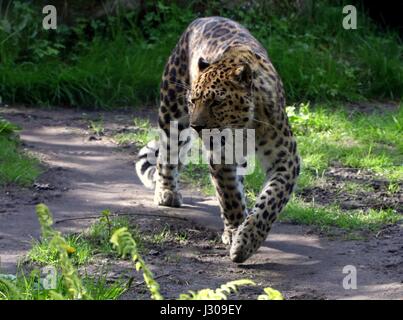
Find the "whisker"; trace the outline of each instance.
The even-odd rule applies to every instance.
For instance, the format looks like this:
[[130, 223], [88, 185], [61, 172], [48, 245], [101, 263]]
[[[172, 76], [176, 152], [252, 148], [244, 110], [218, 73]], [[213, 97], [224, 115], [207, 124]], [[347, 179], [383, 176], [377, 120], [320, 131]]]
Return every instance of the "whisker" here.
[[169, 82], [183, 88], [187, 90], [191, 90], [191, 88], [188, 84], [181, 82], [169, 80], [167, 81]]
[[176, 95], [176, 99], [179, 99], [186, 98], [186, 95], [182, 94], [183, 95]]
[[183, 97], [187, 98], [187, 94], [185, 93], [183, 94], [178, 94], [176, 95], [176, 99], [185, 98]]
[[264, 124], [273, 128], [276, 129], [272, 124], [259, 120], [258, 120], [254, 118], [252, 118], [253, 121]]

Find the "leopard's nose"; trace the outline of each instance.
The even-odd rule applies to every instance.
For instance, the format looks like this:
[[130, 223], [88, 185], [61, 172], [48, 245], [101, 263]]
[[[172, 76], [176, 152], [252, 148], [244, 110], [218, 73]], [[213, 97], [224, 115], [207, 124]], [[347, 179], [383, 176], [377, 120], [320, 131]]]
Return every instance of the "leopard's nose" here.
[[196, 132], [200, 133], [203, 128], [204, 130], [204, 126], [197, 125], [195, 124], [191, 124], [190, 127], [194, 129]]

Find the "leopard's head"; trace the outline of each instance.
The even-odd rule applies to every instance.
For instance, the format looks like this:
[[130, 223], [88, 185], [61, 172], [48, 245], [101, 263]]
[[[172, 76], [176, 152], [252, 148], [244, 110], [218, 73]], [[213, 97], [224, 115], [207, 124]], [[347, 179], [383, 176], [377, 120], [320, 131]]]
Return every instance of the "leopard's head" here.
[[198, 64], [199, 73], [196, 79], [193, 81], [191, 90], [188, 97], [188, 101], [190, 116], [190, 126], [199, 132], [202, 129], [211, 129], [215, 128], [222, 129], [229, 128], [233, 129], [250, 127], [252, 120], [253, 122], [254, 106], [252, 95], [252, 71], [250, 66], [246, 63], [237, 60], [231, 57], [227, 57], [211, 64], [202, 58], [199, 59]]

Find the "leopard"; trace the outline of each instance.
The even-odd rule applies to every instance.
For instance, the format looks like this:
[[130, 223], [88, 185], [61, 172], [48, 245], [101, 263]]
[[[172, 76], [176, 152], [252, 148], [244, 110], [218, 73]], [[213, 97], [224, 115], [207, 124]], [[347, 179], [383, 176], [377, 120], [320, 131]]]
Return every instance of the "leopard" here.
[[[295, 187], [300, 171], [301, 163], [296, 140], [289, 122], [286, 111], [285, 94], [282, 80], [274, 67], [264, 46], [241, 24], [225, 17], [214, 16], [199, 18], [193, 21], [183, 33], [170, 55], [164, 69], [160, 86], [158, 126], [168, 137], [171, 133], [171, 122], [176, 120], [178, 132], [191, 129], [199, 133], [206, 129], [255, 129], [255, 152], [265, 178], [261, 191], [256, 197], [255, 204], [248, 208], [244, 187], [244, 175], [239, 175], [240, 163], [216, 163], [209, 161], [208, 165], [211, 180], [214, 186], [224, 226], [221, 238], [223, 243], [228, 246], [230, 259], [235, 263], [242, 263], [255, 254], [265, 241], [273, 225], [288, 202]], [[181, 193], [178, 188], [179, 174], [183, 165], [170, 163], [169, 158], [161, 156], [161, 142], [153, 140], [140, 150], [136, 167], [137, 173], [144, 185], [154, 189], [154, 203], [159, 206], [180, 207], [183, 202]], [[179, 150], [184, 148], [189, 141], [178, 141]], [[148, 159], [150, 154], [156, 155], [156, 163], [151, 163]], [[170, 143], [166, 142], [164, 149], [170, 151]]]

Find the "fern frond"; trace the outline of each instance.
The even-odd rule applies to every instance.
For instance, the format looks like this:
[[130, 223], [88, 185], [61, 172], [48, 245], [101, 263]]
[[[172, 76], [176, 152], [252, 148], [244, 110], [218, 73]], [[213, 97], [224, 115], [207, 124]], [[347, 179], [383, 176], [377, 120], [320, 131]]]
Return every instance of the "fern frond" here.
[[137, 271], [142, 271], [144, 280], [148, 289], [151, 294], [151, 298], [155, 300], [161, 300], [164, 298], [160, 293], [160, 286], [155, 280], [153, 275], [138, 252], [137, 246], [130, 232], [129, 232], [126, 227], [118, 229], [114, 232], [110, 240], [110, 241], [118, 251], [123, 257], [130, 256], [135, 265]]
[[258, 300], [284, 300], [284, 298], [282, 294], [278, 291], [269, 287], [265, 288], [264, 287], [264, 292], [266, 293], [258, 296]]
[[46, 205], [42, 204], [38, 204], [36, 207], [36, 212], [41, 228], [42, 237], [46, 238], [52, 235], [53, 235], [52, 228], [53, 222], [53, 218], [51, 213], [49, 209]]
[[[76, 269], [73, 265], [69, 257], [69, 253], [70, 247], [60, 232], [53, 230], [53, 217], [48, 207], [43, 204], [38, 204], [36, 207], [36, 211], [42, 232], [42, 237], [51, 239], [49, 245], [58, 251], [60, 267], [63, 275], [63, 280], [68, 290], [70, 298], [75, 299], [86, 299], [91, 300], [92, 298], [83, 285]], [[57, 293], [57, 298], [60, 299], [64, 297]], [[56, 292], [53, 296], [56, 297]]]
[[14, 284], [13, 282], [8, 280], [1, 277], [0, 278], [0, 300], [7, 299], [9, 298], [7, 297], [12, 297], [13, 300], [22, 300], [23, 298], [20, 291], [18, 289]]
[[238, 287], [242, 286], [251, 285], [257, 285], [253, 281], [246, 279], [241, 279], [239, 280], [231, 281], [225, 284], [221, 285], [218, 289], [214, 290], [210, 289], [203, 289], [196, 292], [190, 290], [188, 294], [182, 294], [179, 296], [179, 300], [226, 300], [228, 296], [232, 293], [236, 293], [238, 291]]

